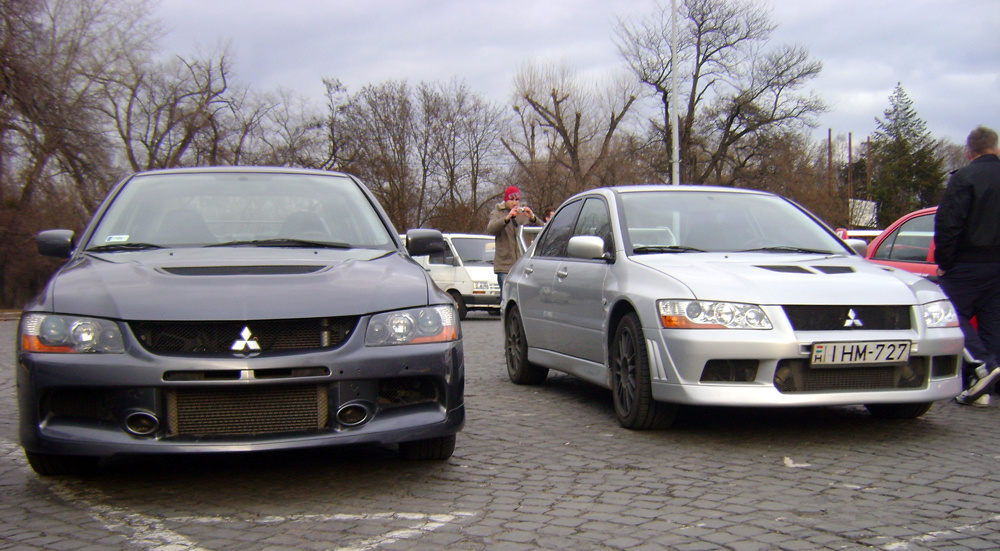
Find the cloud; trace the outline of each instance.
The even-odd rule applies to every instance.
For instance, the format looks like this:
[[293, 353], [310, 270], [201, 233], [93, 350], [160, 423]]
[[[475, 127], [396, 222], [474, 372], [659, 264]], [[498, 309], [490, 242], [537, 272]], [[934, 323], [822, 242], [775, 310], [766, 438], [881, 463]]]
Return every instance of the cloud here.
[[[513, 74], [527, 61], [560, 63], [594, 78], [623, 70], [612, 36], [617, 19], [651, 17], [658, 9], [656, 0], [518, 0], [492, 1], [458, 0], [282, 0], [162, 0], [156, 15], [172, 30], [162, 45], [166, 52], [183, 55], [230, 41], [236, 53], [236, 78], [264, 91], [280, 87], [319, 99], [324, 77], [339, 78], [350, 90], [391, 80], [445, 82], [458, 78], [486, 97], [502, 103], [509, 99]], [[825, 69], [809, 86], [831, 106], [831, 111], [821, 117], [817, 135], [825, 138], [827, 127], [837, 134], [864, 136], [873, 131], [897, 82], [901, 83], [933, 134], [961, 143], [968, 131], [979, 123], [1000, 128], [1000, 40], [996, 40], [995, 0], [963, 0], [960, 6], [950, 0], [770, 0], [771, 17], [779, 25], [773, 36], [775, 43], [801, 44]]]

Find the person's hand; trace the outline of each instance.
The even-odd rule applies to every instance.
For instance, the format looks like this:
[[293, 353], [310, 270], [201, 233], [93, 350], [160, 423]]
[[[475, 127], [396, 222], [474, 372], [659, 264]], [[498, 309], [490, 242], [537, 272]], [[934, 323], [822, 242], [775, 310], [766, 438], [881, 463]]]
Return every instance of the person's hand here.
[[533, 212], [530, 208], [531, 207], [523, 206], [519, 206], [521, 207], [517, 207], [521, 213], [525, 214], [531, 218], [531, 219], [535, 219], [535, 216]]
[[945, 270], [944, 270], [939, 267], [938, 267], [936, 271], [938, 277], [945, 275]]

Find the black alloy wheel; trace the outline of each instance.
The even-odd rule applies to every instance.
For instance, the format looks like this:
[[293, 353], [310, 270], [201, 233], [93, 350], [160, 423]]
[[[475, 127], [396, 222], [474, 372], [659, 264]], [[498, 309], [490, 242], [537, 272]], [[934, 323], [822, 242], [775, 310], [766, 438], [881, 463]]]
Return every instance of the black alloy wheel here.
[[504, 327], [504, 346], [506, 362], [509, 376], [512, 382], [521, 385], [534, 385], [542, 383], [547, 377], [548, 369], [531, 364], [528, 360], [528, 345], [524, 329], [517, 306], [512, 306], [507, 314]]
[[635, 312], [630, 312], [620, 320], [615, 330], [609, 353], [609, 365], [611, 373], [611, 384], [616, 416], [621, 426], [631, 429], [652, 429], [665, 428], [671, 425], [675, 419], [678, 405], [655, 401], [652, 396], [649, 360], [640, 321]]

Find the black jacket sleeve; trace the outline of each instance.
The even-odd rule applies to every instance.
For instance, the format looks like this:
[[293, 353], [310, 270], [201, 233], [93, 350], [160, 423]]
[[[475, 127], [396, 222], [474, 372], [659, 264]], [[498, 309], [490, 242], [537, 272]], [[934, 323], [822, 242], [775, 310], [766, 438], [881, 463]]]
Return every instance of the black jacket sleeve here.
[[969, 182], [964, 179], [959, 170], [952, 174], [943, 197], [937, 211], [935, 219], [935, 260], [939, 267], [946, 271], [954, 266], [960, 238], [971, 206], [972, 198], [972, 190]]

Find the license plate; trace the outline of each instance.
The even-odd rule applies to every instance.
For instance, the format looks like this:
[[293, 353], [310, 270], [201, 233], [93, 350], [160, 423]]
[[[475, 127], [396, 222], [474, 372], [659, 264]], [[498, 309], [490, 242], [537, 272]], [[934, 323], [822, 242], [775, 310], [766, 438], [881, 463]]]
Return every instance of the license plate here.
[[910, 341], [870, 341], [863, 342], [814, 343], [812, 354], [812, 365], [843, 365], [889, 363], [900, 363], [908, 361], [910, 350]]

